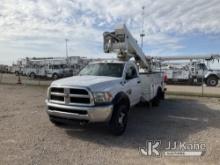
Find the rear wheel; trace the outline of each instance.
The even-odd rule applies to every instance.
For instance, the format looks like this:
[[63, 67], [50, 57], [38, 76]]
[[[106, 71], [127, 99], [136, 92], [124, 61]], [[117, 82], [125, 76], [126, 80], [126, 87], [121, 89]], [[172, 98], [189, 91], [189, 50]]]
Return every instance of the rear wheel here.
[[32, 72], [30, 75], [30, 78], [33, 79], [36, 77], [35, 73]]
[[57, 73], [54, 73], [52, 77], [54, 79], [58, 79], [59, 77]]
[[17, 71], [15, 71], [15, 75], [18, 76], [19, 74], [19, 72]]
[[214, 76], [210, 76], [209, 78], [208, 76], [207, 83], [206, 82], [207, 86], [213, 86], [213, 87], [218, 85], [218, 78]]
[[162, 95], [162, 92], [159, 88], [156, 95], [152, 100], [152, 106], [157, 107], [159, 106]]
[[109, 122], [110, 128], [113, 134], [119, 136], [123, 134], [125, 132], [128, 120], [128, 115], [129, 107], [128, 109], [127, 105], [123, 104], [119, 104], [115, 106], [114, 110], [110, 123]]

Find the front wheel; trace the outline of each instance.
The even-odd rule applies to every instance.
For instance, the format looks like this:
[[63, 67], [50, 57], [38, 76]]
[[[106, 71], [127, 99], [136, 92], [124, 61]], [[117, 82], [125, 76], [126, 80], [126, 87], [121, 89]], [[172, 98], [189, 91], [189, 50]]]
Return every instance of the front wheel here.
[[114, 110], [110, 123], [109, 123], [111, 131], [114, 135], [120, 136], [121, 135], [125, 132], [128, 120], [128, 113], [129, 109], [126, 105], [122, 104], [117, 105], [114, 109]]
[[218, 78], [217, 78], [214, 76], [210, 76], [207, 80], [207, 86], [212, 86], [213, 87], [218, 85]]

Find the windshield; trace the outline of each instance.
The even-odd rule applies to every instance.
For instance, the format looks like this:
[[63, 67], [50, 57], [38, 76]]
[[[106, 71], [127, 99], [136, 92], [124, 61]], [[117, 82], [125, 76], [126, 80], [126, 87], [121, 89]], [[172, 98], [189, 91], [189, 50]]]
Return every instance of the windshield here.
[[124, 66], [124, 64], [120, 63], [93, 63], [95, 64], [90, 64], [85, 67], [80, 73], [79, 75], [84, 75], [101, 76], [118, 77], [122, 77], [123, 70]]

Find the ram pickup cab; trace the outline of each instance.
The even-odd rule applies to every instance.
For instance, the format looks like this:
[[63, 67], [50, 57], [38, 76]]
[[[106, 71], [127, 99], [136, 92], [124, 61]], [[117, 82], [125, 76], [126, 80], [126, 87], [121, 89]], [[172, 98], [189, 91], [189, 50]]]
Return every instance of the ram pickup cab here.
[[46, 99], [47, 111], [50, 121], [56, 125], [63, 122], [74, 120], [81, 122], [108, 122], [111, 131], [116, 135], [120, 135], [125, 131], [128, 119], [128, 113], [131, 108], [132, 107], [140, 102], [150, 102], [154, 105], [158, 105], [160, 100], [164, 98], [164, 82], [162, 73], [157, 72], [145, 73], [144, 72], [140, 73], [138, 67], [134, 61], [128, 61], [111, 60], [109, 61], [105, 61], [93, 62], [89, 64], [76, 76], [53, 81], [48, 89], [47, 100]]

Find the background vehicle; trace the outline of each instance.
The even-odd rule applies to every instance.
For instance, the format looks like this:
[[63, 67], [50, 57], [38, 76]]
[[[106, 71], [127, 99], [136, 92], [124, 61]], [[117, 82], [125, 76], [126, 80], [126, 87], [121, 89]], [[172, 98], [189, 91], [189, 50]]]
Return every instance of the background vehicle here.
[[11, 72], [17, 74], [15, 75], [20, 75], [27, 76], [33, 79], [37, 77], [59, 79], [57, 78], [67, 77], [78, 74], [80, 70], [86, 66], [91, 60], [84, 57], [75, 56], [72, 56], [68, 57], [57, 57], [37, 58], [24, 58], [17, 61], [15, 65], [14, 63], [11, 68]]
[[9, 73], [10, 71], [10, 69], [8, 65], [0, 65], [0, 73]]
[[25, 70], [25, 75], [26, 75], [33, 79], [37, 77], [41, 77], [57, 79], [59, 78], [71, 76], [73, 75], [73, 71], [65, 65], [60, 64], [62, 65], [54, 64], [56, 65], [50, 64], [49, 64], [45, 66], [38, 66], [26, 67]]
[[178, 83], [183, 83], [193, 85], [201, 85], [203, 81], [207, 86], [217, 86], [220, 78], [220, 70], [216, 70], [210, 69], [207, 66], [204, 61], [206, 60], [210, 60], [219, 59], [220, 55], [205, 55], [207, 56], [202, 56], [196, 57], [198, 56], [193, 56], [165, 57], [161, 57], [157, 58], [163, 61], [170, 61], [175, 60], [173, 61], [182, 60], [190, 60], [190, 62], [186, 63], [175, 63], [165, 62], [162, 64], [160, 69], [165, 73], [167, 81], [167, 83], [173, 84]]

